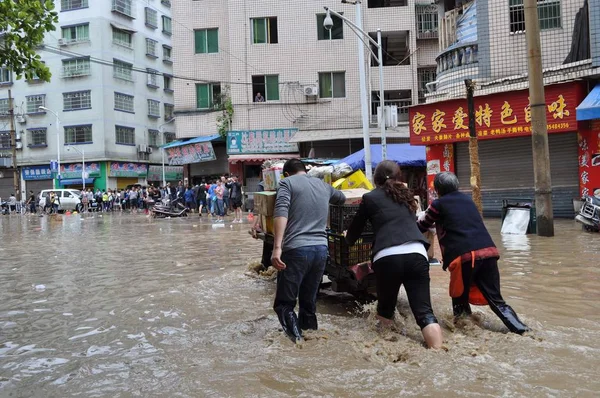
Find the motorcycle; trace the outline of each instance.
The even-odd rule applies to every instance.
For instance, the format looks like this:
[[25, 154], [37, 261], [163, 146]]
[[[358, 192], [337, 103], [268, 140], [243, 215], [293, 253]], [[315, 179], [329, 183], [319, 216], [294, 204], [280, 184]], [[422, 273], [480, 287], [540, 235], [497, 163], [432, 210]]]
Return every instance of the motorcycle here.
[[583, 204], [580, 210], [578, 215], [576, 217], [576, 221], [581, 223], [583, 225], [583, 229], [590, 232], [600, 232], [600, 191], [599, 195], [589, 196], [585, 196], [583, 199]]
[[158, 203], [153, 206], [151, 210], [152, 217], [164, 218], [162, 217], [187, 217], [188, 210], [180, 197], [172, 201], [168, 201], [166, 204]]

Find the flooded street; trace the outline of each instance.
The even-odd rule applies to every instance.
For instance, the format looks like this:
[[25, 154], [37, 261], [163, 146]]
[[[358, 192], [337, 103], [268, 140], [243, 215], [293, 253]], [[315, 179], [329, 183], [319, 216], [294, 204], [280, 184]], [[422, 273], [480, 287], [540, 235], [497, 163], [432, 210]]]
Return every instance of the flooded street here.
[[600, 382], [600, 234], [584, 233], [574, 221], [557, 220], [555, 239], [532, 236], [500, 236], [500, 221], [491, 219], [487, 224], [502, 254], [500, 265], [504, 298], [534, 331], [525, 337], [510, 334], [488, 308], [479, 308], [476, 319], [453, 327], [447, 281], [449, 276], [438, 267], [432, 268], [433, 309], [442, 323], [447, 350], [436, 352], [424, 349], [419, 331], [410, 312], [404, 292], [399, 303], [399, 332], [376, 332], [372, 320], [374, 304], [360, 305], [350, 296], [324, 291], [319, 297], [320, 331], [308, 335], [302, 349], [293, 346], [278, 329], [278, 322], [271, 308], [275, 282], [246, 276], [246, 263], [260, 257], [262, 245], [247, 234], [248, 225], [233, 224], [215, 230], [206, 218], [153, 220], [143, 215], [112, 215], [89, 217], [67, 216], [57, 219], [22, 216], [0, 216], [0, 397], [126, 396], [153, 397], [264, 397], [295, 396], [358, 397], [414, 395], [481, 396], [598, 396]]

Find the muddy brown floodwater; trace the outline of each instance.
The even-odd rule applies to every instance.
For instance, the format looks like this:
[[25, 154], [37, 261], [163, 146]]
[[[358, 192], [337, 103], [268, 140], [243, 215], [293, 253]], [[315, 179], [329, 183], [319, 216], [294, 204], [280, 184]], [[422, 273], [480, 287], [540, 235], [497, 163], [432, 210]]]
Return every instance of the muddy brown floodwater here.
[[600, 234], [583, 233], [575, 222], [558, 220], [555, 239], [523, 236], [502, 237], [497, 219], [487, 223], [502, 254], [501, 267], [503, 295], [534, 332], [524, 337], [506, 333], [506, 329], [487, 308], [479, 309], [475, 320], [452, 326], [446, 274], [438, 267], [432, 269], [433, 306], [443, 325], [446, 350], [437, 352], [426, 350], [402, 292], [397, 331], [377, 333], [371, 320], [374, 304], [360, 305], [350, 296], [325, 291], [319, 296], [320, 331], [308, 335], [303, 348], [294, 347], [278, 329], [278, 322], [271, 309], [274, 283], [245, 275], [247, 262], [260, 256], [261, 245], [247, 235], [248, 225], [228, 224], [215, 230], [207, 220], [189, 219], [152, 220], [143, 215], [109, 215], [92, 217], [67, 216], [57, 219], [22, 216], [0, 216], [0, 397], [136, 396], [143, 397], [360, 397], [414, 395], [537, 397], [598, 396], [600, 389]]

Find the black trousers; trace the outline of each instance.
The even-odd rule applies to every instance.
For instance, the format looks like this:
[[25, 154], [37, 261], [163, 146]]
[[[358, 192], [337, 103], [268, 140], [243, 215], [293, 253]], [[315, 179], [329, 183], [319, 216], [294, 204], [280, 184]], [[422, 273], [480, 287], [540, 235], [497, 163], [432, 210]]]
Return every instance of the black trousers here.
[[271, 258], [273, 250], [273, 244], [266, 242], [263, 242], [262, 260], [262, 264], [265, 269], [267, 269], [270, 265], [271, 267]]
[[405, 286], [410, 306], [416, 321], [421, 329], [432, 323], [438, 323], [431, 306], [430, 291], [429, 262], [423, 255], [414, 253], [383, 257], [375, 262], [373, 266], [376, 278], [377, 286], [378, 306], [377, 310], [379, 315], [385, 318], [392, 319], [394, 315], [398, 295], [401, 285]]
[[463, 277], [464, 293], [461, 297], [452, 299], [454, 316], [459, 316], [465, 314], [471, 314], [469, 302], [469, 294], [470, 286], [474, 283], [479, 289], [487, 301], [492, 311], [498, 316], [511, 332], [521, 334], [529, 329], [525, 324], [520, 321], [517, 315], [509, 305], [505, 303], [500, 290], [500, 277], [496, 258], [482, 259], [476, 260], [473, 268], [471, 261], [462, 263], [462, 273]]

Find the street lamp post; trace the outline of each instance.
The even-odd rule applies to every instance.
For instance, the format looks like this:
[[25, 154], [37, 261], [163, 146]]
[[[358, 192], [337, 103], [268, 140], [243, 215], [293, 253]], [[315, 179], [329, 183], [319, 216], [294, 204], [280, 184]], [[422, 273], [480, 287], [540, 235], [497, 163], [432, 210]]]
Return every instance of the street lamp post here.
[[166, 143], [165, 144], [165, 139], [164, 134], [162, 130], [163, 126], [164, 126], [171, 123], [175, 120], [175, 116], [169, 120], [159, 126], [159, 134], [161, 135], [161, 139], [162, 145], [161, 144], [162, 164], [162, 186], [164, 187], [166, 186], [165, 165], [165, 149], [164, 147]]
[[74, 146], [70, 145], [69, 148], [71, 148], [77, 152], [82, 155], [82, 179], [83, 191], [85, 191], [86, 187], [85, 185], [87, 176], [85, 162], [85, 153], [84, 149], [79, 149]]
[[[326, 29], [330, 30], [333, 26], [332, 14], [348, 24], [353, 32], [357, 35], [358, 41], [358, 54], [361, 104], [362, 118], [363, 137], [365, 152], [365, 169], [368, 179], [372, 181], [372, 169], [369, 130], [369, 118], [367, 96], [365, 60], [364, 53], [365, 37], [372, 44], [378, 48], [378, 56], [368, 49], [379, 65], [380, 105], [381, 109], [380, 120], [380, 125], [382, 149], [382, 160], [387, 159], [387, 148], [385, 124], [385, 110], [383, 70], [383, 62], [381, 36], [381, 30], [377, 29], [377, 42], [372, 39], [369, 34], [362, 29], [362, 17], [361, 0], [356, 0], [354, 3], [356, 7], [356, 22], [354, 23], [342, 15], [326, 7], [326, 17], [323, 24]], [[343, 4], [349, 2], [348, 0], [342, 0]], [[364, 38], [360, 38], [362, 33]]]
[[[60, 121], [57, 113], [48, 108], [44, 107], [45, 106], [40, 106], [38, 109], [52, 113], [55, 117], [56, 119], [57, 143], [57, 164], [58, 166], [57, 177], [60, 181]], [[53, 179], [53, 189], [56, 189], [56, 179]]]

